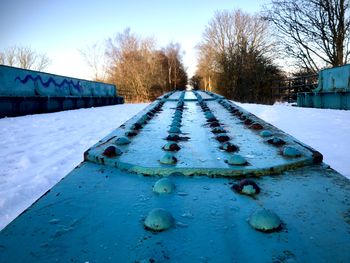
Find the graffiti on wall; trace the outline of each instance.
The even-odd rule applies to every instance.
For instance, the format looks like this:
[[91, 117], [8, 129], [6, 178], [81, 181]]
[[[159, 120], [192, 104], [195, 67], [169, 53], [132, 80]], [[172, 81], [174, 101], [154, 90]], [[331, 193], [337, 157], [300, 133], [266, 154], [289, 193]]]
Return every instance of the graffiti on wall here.
[[15, 81], [19, 81], [23, 84], [25, 84], [30, 80], [34, 82], [39, 82], [46, 88], [48, 88], [51, 83], [54, 84], [55, 87], [57, 87], [61, 88], [63, 85], [67, 84], [70, 86], [72, 86], [80, 92], [81, 90], [82, 92], [82, 88], [79, 81], [78, 80], [76, 84], [71, 80], [64, 79], [61, 83], [57, 83], [53, 77], [50, 77], [46, 82], [42, 80], [41, 76], [39, 76], [33, 77], [32, 75], [28, 74], [22, 80], [18, 75], [15, 79]]

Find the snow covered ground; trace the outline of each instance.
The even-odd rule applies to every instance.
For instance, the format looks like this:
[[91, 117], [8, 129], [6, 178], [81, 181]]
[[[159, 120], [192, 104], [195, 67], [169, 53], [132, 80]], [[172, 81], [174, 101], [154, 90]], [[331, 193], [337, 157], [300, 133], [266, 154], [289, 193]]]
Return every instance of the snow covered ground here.
[[[55, 113], [0, 119], [0, 230], [4, 227], [26, 208], [61, 179], [83, 160], [83, 152], [92, 145], [149, 104], [126, 104], [121, 105], [75, 110]], [[350, 111], [310, 109], [293, 107], [286, 105], [277, 105], [271, 106], [252, 104], [238, 104], [259, 117], [285, 131], [293, 136], [323, 153], [325, 162], [350, 179], [350, 161], [348, 153], [350, 148]]]
[[333, 168], [348, 178], [350, 178], [350, 159], [349, 155], [350, 145], [350, 111], [341, 110], [319, 109], [294, 107], [284, 104], [279, 104], [271, 106], [255, 104], [244, 104], [236, 103], [260, 118], [270, 123], [291, 135], [306, 144], [312, 147], [322, 153], [324, 157], [324, 162], [328, 164]]

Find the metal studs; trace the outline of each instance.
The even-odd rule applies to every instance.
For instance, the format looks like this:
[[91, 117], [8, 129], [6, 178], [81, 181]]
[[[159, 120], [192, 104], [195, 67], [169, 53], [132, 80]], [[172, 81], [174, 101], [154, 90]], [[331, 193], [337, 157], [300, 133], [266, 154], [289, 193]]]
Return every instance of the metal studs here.
[[166, 140], [171, 141], [179, 141], [181, 139], [179, 135], [175, 134], [169, 134], [166, 139]]
[[116, 145], [125, 145], [130, 143], [131, 142], [128, 138], [124, 137], [120, 137], [116, 139], [115, 142]]
[[301, 154], [299, 150], [293, 147], [289, 146], [288, 146], [284, 148], [283, 151], [283, 155], [287, 157], [297, 157], [301, 156]]
[[223, 143], [220, 147], [220, 149], [225, 150], [227, 152], [234, 152], [239, 150], [238, 146], [235, 145], [229, 142], [227, 142]]
[[211, 122], [209, 126], [212, 128], [217, 127], [221, 126], [220, 125], [219, 122], [215, 121], [213, 122]]
[[125, 135], [128, 137], [133, 137], [137, 135], [137, 132], [133, 130], [125, 132]]
[[255, 229], [259, 231], [266, 232], [272, 232], [280, 229], [282, 224], [281, 220], [280, 219], [273, 211], [265, 209], [262, 209], [255, 212], [250, 216], [249, 220], [249, 224]]
[[133, 130], [138, 130], [142, 129], [143, 126], [139, 123], [137, 122], [135, 123], [131, 126], [132, 131]]
[[226, 131], [221, 127], [216, 127], [212, 129], [212, 133], [216, 134], [219, 133], [226, 133]]
[[160, 163], [165, 164], [175, 164], [177, 163], [177, 159], [174, 155], [170, 153], [166, 153], [160, 160]]
[[240, 180], [239, 184], [234, 184], [232, 187], [233, 190], [241, 194], [250, 195], [255, 195], [259, 193], [260, 193], [260, 189], [258, 185], [253, 181], [248, 179], [245, 179], [241, 181]]
[[174, 142], [171, 142], [167, 143], [167, 144], [163, 146], [163, 150], [168, 151], [179, 151], [181, 149], [180, 146], [176, 143]]
[[167, 178], [163, 178], [159, 180], [155, 183], [155, 184], [153, 188], [153, 192], [155, 192], [161, 194], [168, 194], [174, 191], [175, 187], [175, 186], [171, 181], [171, 180]]
[[268, 143], [276, 146], [280, 146], [286, 144], [286, 142], [280, 138], [276, 137], [274, 137], [266, 141], [268, 142]]
[[181, 133], [181, 132], [180, 128], [176, 127], [177, 126], [172, 126], [169, 130], [168, 132], [171, 133]]
[[263, 126], [259, 123], [253, 123], [249, 128], [253, 129], [254, 130], [262, 130], [263, 128]]
[[241, 166], [246, 165], [248, 164], [246, 160], [243, 156], [237, 154], [233, 154], [226, 162], [230, 165], [236, 165]]
[[118, 148], [114, 146], [109, 146], [106, 148], [105, 149], [103, 153], [104, 156], [111, 158], [118, 156], [122, 154], [122, 151]]
[[221, 133], [216, 135], [216, 140], [218, 140], [220, 142], [226, 142], [230, 140], [230, 137], [228, 136], [224, 133]]
[[242, 115], [238, 118], [243, 121], [247, 119], [248, 118], [244, 115]]
[[250, 119], [246, 119], [244, 122], [245, 125], [251, 125], [252, 124], [252, 120]]
[[265, 137], [269, 137], [273, 135], [273, 133], [268, 130], [264, 130], [260, 132], [260, 136]]

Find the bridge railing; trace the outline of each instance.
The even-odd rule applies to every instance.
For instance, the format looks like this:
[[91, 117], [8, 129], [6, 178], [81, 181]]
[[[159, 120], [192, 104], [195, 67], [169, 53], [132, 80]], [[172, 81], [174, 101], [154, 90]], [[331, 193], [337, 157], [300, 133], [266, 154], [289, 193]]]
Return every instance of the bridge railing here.
[[275, 81], [272, 89], [271, 90], [271, 94], [273, 98], [277, 101], [286, 101], [290, 103], [296, 102], [297, 98], [297, 92], [309, 92], [316, 88], [318, 84], [318, 74], [313, 74], [297, 77], [280, 79]]

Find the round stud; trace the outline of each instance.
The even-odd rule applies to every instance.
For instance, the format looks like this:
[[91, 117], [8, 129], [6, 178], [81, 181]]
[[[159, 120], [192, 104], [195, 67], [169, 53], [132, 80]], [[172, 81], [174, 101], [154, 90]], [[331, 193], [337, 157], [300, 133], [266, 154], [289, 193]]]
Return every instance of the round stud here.
[[269, 137], [273, 135], [272, 132], [271, 132], [268, 130], [264, 130], [260, 132], [260, 136], [265, 137]]
[[177, 126], [172, 126], [169, 130], [168, 132], [171, 133], [181, 133], [181, 132], [180, 128], [176, 127]]
[[208, 119], [207, 117], [207, 122], [217, 122], [217, 119], [214, 117], [209, 117]]
[[259, 231], [266, 232], [272, 232], [280, 229], [282, 224], [281, 220], [280, 219], [273, 211], [265, 209], [262, 209], [255, 212], [250, 216], [249, 220], [249, 224], [255, 229]]
[[297, 157], [301, 156], [301, 154], [299, 150], [293, 147], [289, 146], [288, 146], [284, 148], [283, 151], [283, 155], [287, 157]]
[[232, 187], [233, 190], [241, 194], [250, 195], [255, 195], [259, 193], [260, 193], [260, 189], [258, 185], [253, 181], [248, 179], [245, 179], [241, 181], [240, 180], [239, 184], [234, 184]]
[[284, 145], [286, 142], [283, 140], [277, 137], [274, 137], [266, 141], [269, 142], [267, 143], [277, 146]]
[[133, 130], [138, 130], [142, 129], [142, 125], [140, 123], [137, 122], [135, 123], [131, 126], [132, 131]]
[[263, 128], [263, 126], [259, 123], [253, 123], [250, 127], [251, 129], [256, 130], [262, 130]]
[[240, 166], [247, 165], [247, 163], [246, 159], [242, 156], [237, 154], [233, 154], [227, 161], [228, 164], [231, 165], [236, 165]]
[[141, 117], [138, 121], [139, 124], [143, 125], [147, 123], [147, 116], [145, 115]]
[[180, 140], [180, 136], [176, 134], [169, 134], [166, 139], [166, 140], [171, 141], [179, 141]]
[[228, 137], [225, 133], [221, 133], [216, 135], [216, 140], [220, 142], [226, 142], [230, 140], [229, 135]]
[[220, 147], [221, 149], [226, 151], [227, 152], [234, 152], [240, 149], [235, 145], [229, 142], [227, 142], [223, 143]]
[[252, 124], [252, 120], [250, 119], [246, 119], [244, 122], [245, 125], [251, 125]]
[[160, 163], [165, 164], [173, 164], [177, 163], [177, 158], [175, 156], [170, 153], [166, 153], [160, 160]]
[[137, 132], [132, 130], [130, 131], [125, 132], [125, 135], [128, 137], [133, 137], [137, 135]]
[[212, 133], [216, 134], [219, 133], [226, 133], [225, 129], [224, 129], [221, 127], [216, 127], [212, 129]]
[[178, 111], [176, 111], [174, 115], [174, 117], [179, 118], [183, 117], [182, 116], [182, 112]]
[[219, 127], [220, 125], [218, 121], [214, 121], [212, 122], [211, 122], [209, 126], [212, 128]]
[[181, 127], [181, 121], [179, 120], [173, 120], [171, 124], [171, 126], [177, 127]]
[[131, 142], [128, 138], [124, 137], [120, 137], [116, 139], [115, 142], [116, 145], [125, 145], [130, 143]]
[[153, 188], [153, 192], [155, 192], [161, 194], [165, 193], [168, 194], [174, 191], [175, 187], [175, 185], [167, 178], [161, 178], [163, 179], [158, 180], [155, 184]]
[[180, 146], [176, 143], [174, 142], [171, 142], [167, 143], [167, 144], [163, 146], [163, 150], [168, 151], [179, 151], [181, 149]]
[[174, 117], [173, 120], [173, 122], [177, 122], [181, 123], [181, 117]]
[[103, 153], [104, 156], [111, 158], [118, 156], [120, 156], [122, 153], [122, 151], [118, 148], [114, 146], [109, 146], [106, 148], [105, 149]]

